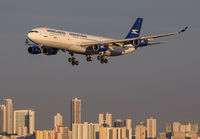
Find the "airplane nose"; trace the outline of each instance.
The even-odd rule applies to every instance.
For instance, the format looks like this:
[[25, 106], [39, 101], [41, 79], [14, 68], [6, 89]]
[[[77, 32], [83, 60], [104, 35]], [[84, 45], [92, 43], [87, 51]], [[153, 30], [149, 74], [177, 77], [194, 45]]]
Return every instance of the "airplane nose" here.
[[27, 36], [28, 39], [31, 39], [31, 33], [28, 33]]
[[30, 40], [34, 40], [34, 34], [32, 33], [28, 33], [27, 36], [28, 39]]

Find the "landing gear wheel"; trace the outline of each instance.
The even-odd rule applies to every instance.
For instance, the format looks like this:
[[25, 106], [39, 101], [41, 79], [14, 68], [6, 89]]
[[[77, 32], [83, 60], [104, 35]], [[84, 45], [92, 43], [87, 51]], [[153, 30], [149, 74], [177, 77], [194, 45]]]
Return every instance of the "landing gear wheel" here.
[[104, 63], [108, 63], [108, 59], [104, 59]]
[[74, 66], [76, 64], [75, 61], [73, 61], [70, 63]]
[[101, 59], [101, 64], [103, 64], [104, 63], [104, 59]]
[[72, 62], [72, 58], [70, 58], [72, 57], [68, 58], [68, 62]]
[[74, 53], [70, 53], [72, 52], [68, 53], [72, 56], [68, 58], [68, 62], [69, 62], [74, 66], [75, 65], [79, 65], [79, 60], [78, 62], [74, 56]]
[[79, 61], [75, 61], [75, 64], [78, 65], [79, 65]]
[[98, 56], [97, 59], [100, 60], [101, 60], [101, 56]]
[[91, 57], [93, 56], [89, 57], [89, 61], [93, 61], [93, 57]]
[[87, 56], [86, 59], [88, 62], [91, 61], [93, 61], [93, 56]]

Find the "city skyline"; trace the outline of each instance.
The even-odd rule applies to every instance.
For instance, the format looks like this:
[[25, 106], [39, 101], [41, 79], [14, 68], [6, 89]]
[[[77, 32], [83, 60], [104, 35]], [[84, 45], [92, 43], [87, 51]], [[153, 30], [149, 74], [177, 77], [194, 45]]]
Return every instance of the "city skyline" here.
[[[72, 108], [70, 115], [75, 119], [71, 124], [67, 126], [63, 124], [63, 119], [62, 114], [58, 113], [53, 117], [54, 125], [54, 129], [45, 129], [41, 130], [35, 129], [35, 111], [31, 110], [18, 110], [12, 109], [14, 105], [12, 99], [4, 99], [4, 104], [0, 104], [0, 115], [7, 118], [0, 118], [0, 122], [5, 124], [0, 124], [1, 133], [0, 134], [0, 138], [13, 139], [23, 138], [32, 139], [47, 139], [51, 138], [58, 139], [114, 139], [112, 138], [119, 139], [125, 138], [128, 139], [167, 139], [171, 138], [178, 139], [188, 138], [195, 139], [200, 139], [200, 133], [199, 126], [197, 123], [193, 124], [193, 123], [187, 121], [183, 122], [175, 121], [173, 123], [169, 123], [165, 124], [165, 130], [164, 132], [159, 129], [157, 134], [157, 119], [153, 117], [147, 118], [146, 122], [142, 121], [134, 126], [132, 124], [132, 119], [112, 119], [112, 114], [107, 112], [99, 113], [98, 118], [99, 123], [87, 122], [86, 121], [80, 122], [81, 118], [82, 106], [81, 104], [82, 102], [81, 98], [72, 98], [70, 107]], [[12, 126], [15, 129], [11, 130]], [[15, 114], [11, 116], [10, 114]], [[71, 130], [68, 128], [71, 127]]]
[[[151, 115], [148, 119], [148, 117], [146, 117], [146, 122], [144, 122], [145, 118], [141, 121], [139, 122], [135, 122], [133, 121], [135, 120], [130, 118], [132, 117], [125, 117], [129, 119], [123, 119], [125, 120], [115, 118], [113, 122], [112, 114], [108, 112], [99, 113], [101, 112], [99, 112], [96, 117], [97, 120], [95, 121], [90, 121], [88, 122], [84, 121], [80, 123], [72, 123], [73, 126], [73, 124], [84, 124], [85, 122], [88, 123], [100, 123], [98, 124], [107, 127], [112, 127], [110, 126], [117, 127], [127, 127], [127, 129], [130, 129], [130, 127], [136, 127], [136, 125], [142, 126], [141, 125], [147, 126], [145, 128], [145, 129], [147, 132], [146, 136], [152, 137], [156, 135], [157, 136], [158, 135], [157, 131], [157, 129], [160, 133], [163, 129], [159, 127], [158, 129], [157, 124], [157, 120], [159, 120], [154, 117], [154, 119]], [[37, 111], [31, 110], [21, 110], [18, 108], [17, 110], [13, 109], [13, 122], [12, 127], [13, 125], [13, 131], [11, 132], [16, 133], [17, 131], [16, 126], [15, 124], [17, 120], [15, 119], [17, 118], [16, 116], [20, 117], [24, 117], [24, 120], [26, 119], [30, 120], [30, 123], [26, 123], [26, 121], [21, 121], [23, 122], [21, 124], [25, 126], [29, 125], [30, 127], [30, 125], [33, 126], [29, 128], [28, 127], [27, 132], [33, 133], [34, 129], [39, 130], [41, 129], [35, 128], [35, 111], [37, 114]], [[49, 127], [43, 129], [56, 129], [56, 126], [65, 126], [70, 127], [71, 125], [71, 124], [63, 123], [63, 118], [62, 114], [58, 112], [53, 117], [51, 121], [53, 122], [53, 126]], [[186, 119], [184, 120], [175, 120], [166, 122], [163, 126], [165, 131], [166, 129], [167, 131], [167, 125], [169, 123], [173, 123], [171, 122], [177, 121], [177, 124], [185, 123], [189, 123], [187, 122], [188, 120]], [[0, 104], [0, 114], [4, 114], [2, 112], [2, 110], [6, 111], [6, 108], [4, 104]], [[72, 98], [71, 103], [75, 100], [77, 104], [77, 101], [82, 102], [81, 98], [78, 99], [77, 97], [74, 98]], [[11, 99], [4, 99], [4, 101], [7, 100], [10, 102], [13, 102], [13, 100]], [[198, 122], [190, 121], [192, 123], [196, 123], [200, 124]], [[6, 129], [8, 127], [4, 126], [6, 132], [7, 132]], [[6, 119], [6, 122], [4, 120], [4, 123], [9, 122]], [[27, 115], [30, 115], [28, 119], [27, 116]], [[106, 124], [107, 121], [110, 124]], [[12, 106], [14, 106], [13, 103], [12, 104]], [[3, 115], [6, 116], [6, 114]], [[0, 126], [2, 126], [1, 123]], [[170, 127], [168, 127], [168, 128], [172, 128]]]

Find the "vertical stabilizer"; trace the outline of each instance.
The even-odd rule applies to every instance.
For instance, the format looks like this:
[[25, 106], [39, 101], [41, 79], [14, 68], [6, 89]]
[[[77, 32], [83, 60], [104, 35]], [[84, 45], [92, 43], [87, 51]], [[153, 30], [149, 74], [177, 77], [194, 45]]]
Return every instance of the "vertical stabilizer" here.
[[143, 18], [137, 18], [137, 19], [133, 26], [126, 37], [124, 38], [127, 39], [132, 38], [136, 38], [140, 36], [140, 31], [142, 26], [143, 20]]

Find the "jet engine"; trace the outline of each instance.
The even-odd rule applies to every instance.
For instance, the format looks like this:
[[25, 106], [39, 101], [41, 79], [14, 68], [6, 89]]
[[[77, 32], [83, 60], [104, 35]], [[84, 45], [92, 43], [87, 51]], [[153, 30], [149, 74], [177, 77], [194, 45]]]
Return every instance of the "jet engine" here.
[[108, 50], [108, 46], [106, 46], [102, 44], [97, 44], [93, 46], [93, 50], [96, 52], [107, 51]]
[[43, 47], [42, 50], [42, 52], [46, 55], [56, 55], [58, 51], [58, 49], [54, 48], [47, 47]]
[[133, 39], [133, 44], [136, 48], [139, 47], [143, 47], [149, 45], [148, 41], [143, 39], [135, 39], [134, 41]]
[[40, 48], [39, 48], [36, 46], [31, 46], [33, 47], [28, 47], [28, 52], [31, 54], [40, 54], [41, 53]]

